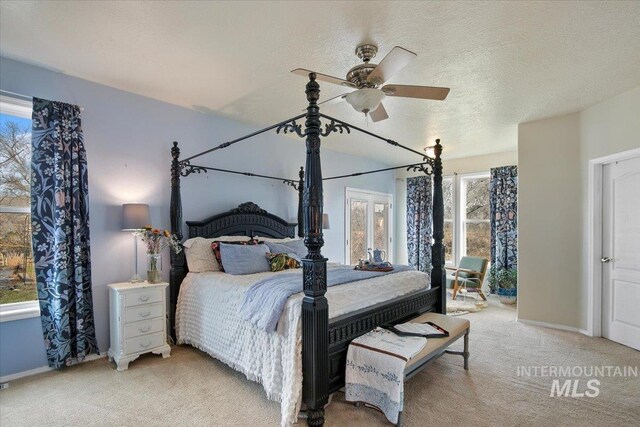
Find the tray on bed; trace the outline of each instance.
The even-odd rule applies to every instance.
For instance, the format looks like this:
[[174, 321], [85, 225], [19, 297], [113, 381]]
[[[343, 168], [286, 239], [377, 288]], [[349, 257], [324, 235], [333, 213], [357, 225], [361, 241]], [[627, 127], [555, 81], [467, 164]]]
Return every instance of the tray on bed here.
[[366, 263], [359, 264], [354, 267], [355, 270], [359, 270], [377, 272], [387, 272], [395, 270], [393, 266], [390, 262], [376, 263], [364, 262]]

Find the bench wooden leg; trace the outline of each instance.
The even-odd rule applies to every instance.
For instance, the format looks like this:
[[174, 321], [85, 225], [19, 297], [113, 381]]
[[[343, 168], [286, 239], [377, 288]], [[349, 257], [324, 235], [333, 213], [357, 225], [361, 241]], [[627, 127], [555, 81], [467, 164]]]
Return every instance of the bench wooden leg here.
[[464, 336], [464, 347], [462, 352], [458, 351], [448, 350], [444, 350], [444, 353], [463, 356], [464, 362], [464, 369], [468, 371], [468, 361], [470, 353], [469, 350], [469, 334], [470, 330], [468, 329], [467, 329]]
[[469, 330], [468, 328], [464, 336], [464, 347], [463, 351], [464, 365], [464, 369], [466, 370], [470, 369], [468, 367], [468, 361], [470, 353], [469, 352]]
[[398, 417], [397, 422], [395, 425], [397, 427], [402, 427], [403, 423], [403, 411], [402, 411], [398, 413]]

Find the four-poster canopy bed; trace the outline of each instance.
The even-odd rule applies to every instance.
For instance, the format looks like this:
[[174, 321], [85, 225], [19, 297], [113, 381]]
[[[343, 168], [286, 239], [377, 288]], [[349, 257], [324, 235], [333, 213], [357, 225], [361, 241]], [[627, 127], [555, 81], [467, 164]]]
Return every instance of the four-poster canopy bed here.
[[[181, 178], [196, 173], [215, 171], [279, 180], [298, 191], [298, 236], [303, 238], [309, 254], [302, 260], [303, 289], [304, 295], [301, 303], [302, 343], [302, 401], [307, 407], [307, 421], [309, 425], [322, 425], [324, 421], [324, 407], [330, 395], [344, 385], [344, 370], [348, 345], [350, 341], [382, 324], [401, 321], [427, 311], [446, 313], [446, 300], [443, 237], [444, 218], [443, 213], [441, 146], [438, 139], [432, 158], [410, 148], [329, 116], [320, 113], [318, 105], [319, 89], [315, 74], [311, 73], [305, 91], [308, 104], [306, 113], [181, 160], [177, 141], [173, 143], [171, 170], [171, 202], [170, 209], [171, 229], [182, 241], [183, 235], [182, 205], [180, 192]], [[327, 259], [320, 253], [324, 243], [322, 227], [323, 209], [323, 181], [373, 173], [401, 168], [420, 171], [432, 175], [434, 184], [433, 203], [433, 223], [432, 268], [429, 287], [329, 319], [329, 307], [325, 294], [327, 290]], [[296, 180], [191, 164], [192, 160], [208, 153], [228, 147], [243, 140], [274, 129], [279, 133], [293, 133], [306, 140], [306, 162]], [[420, 156], [422, 161], [413, 164], [322, 178], [320, 151], [321, 138], [336, 132], [349, 134], [353, 129]], [[260, 236], [275, 238], [295, 237], [295, 224], [290, 223], [248, 202], [231, 211], [217, 215], [203, 221], [187, 221], [189, 238], [200, 237], [209, 238], [232, 235]], [[181, 285], [188, 272], [184, 252], [171, 255], [170, 290], [170, 324], [172, 335], [176, 333], [176, 308]], [[305, 118], [304, 128], [296, 121]]]

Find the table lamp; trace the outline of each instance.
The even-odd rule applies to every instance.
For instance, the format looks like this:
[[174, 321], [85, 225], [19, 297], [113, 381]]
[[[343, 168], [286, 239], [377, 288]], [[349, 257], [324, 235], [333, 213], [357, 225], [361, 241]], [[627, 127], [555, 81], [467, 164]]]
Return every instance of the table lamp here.
[[129, 204], [123, 204], [122, 217], [122, 230], [132, 232], [134, 240], [134, 273], [130, 280], [131, 283], [137, 283], [143, 281], [138, 272], [137, 249], [137, 236], [140, 231], [150, 224], [149, 204], [131, 203]]
[[322, 228], [326, 230], [330, 229], [330, 223], [328, 214], [324, 213], [323, 214], [323, 226]]

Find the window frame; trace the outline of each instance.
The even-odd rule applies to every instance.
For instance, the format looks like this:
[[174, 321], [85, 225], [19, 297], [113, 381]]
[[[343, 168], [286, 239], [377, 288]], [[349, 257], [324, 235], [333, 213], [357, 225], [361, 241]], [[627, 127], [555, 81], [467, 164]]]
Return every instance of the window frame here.
[[[350, 233], [350, 204], [351, 199], [366, 200], [368, 203], [367, 220], [367, 227], [370, 227], [374, 212], [374, 203], [387, 203], [388, 225], [388, 248], [386, 260], [392, 263], [394, 258], [394, 235], [395, 227], [394, 225], [393, 194], [349, 187], [345, 187], [345, 210], [344, 243], [345, 247], [344, 260], [346, 266], [357, 260], [351, 260]], [[368, 231], [367, 236], [368, 238], [367, 247], [370, 247], [375, 235]]]
[[[25, 301], [12, 303], [0, 304], [0, 323], [36, 317], [40, 317], [40, 307], [38, 299], [31, 301]], [[4, 114], [25, 118], [31, 120], [32, 112], [32, 102], [27, 100], [4, 95], [0, 95], [0, 111]], [[26, 207], [1, 207], [0, 212], [5, 213], [30, 213], [30, 208]]]
[[444, 219], [444, 223], [451, 222], [452, 224], [452, 243], [451, 260], [446, 260], [445, 256], [445, 265], [450, 266], [457, 265], [457, 246], [456, 239], [458, 235], [457, 224], [457, 203], [456, 203], [458, 191], [457, 186], [457, 173], [456, 174], [443, 176], [443, 181], [451, 181], [452, 185], [452, 198], [451, 202], [452, 206], [451, 213], [452, 211], [452, 217], [450, 220]]
[[458, 253], [457, 262], [459, 263], [461, 257], [467, 255], [466, 240], [466, 226], [471, 223], [475, 224], [484, 223], [490, 224], [490, 219], [483, 220], [479, 219], [466, 219], [466, 183], [471, 180], [482, 179], [490, 179], [490, 172], [486, 171], [487, 172], [482, 172], [463, 174], [457, 175], [457, 186], [459, 197], [456, 198], [458, 205], [456, 210], [458, 215], [457, 221], [458, 225], [458, 240], [457, 238]]
[[445, 219], [445, 222], [453, 222], [452, 237], [452, 260], [445, 260], [445, 265], [453, 267], [459, 265], [460, 259], [466, 255], [466, 223], [490, 223], [490, 219], [484, 220], [466, 219], [466, 181], [477, 179], [490, 178], [490, 172], [488, 171], [461, 174], [455, 173], [448, 175], [444, 175], [443, 180], [452, 180], [452, 209], [453, 219], [449, 220]]

